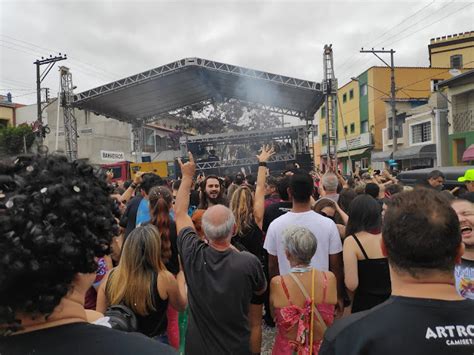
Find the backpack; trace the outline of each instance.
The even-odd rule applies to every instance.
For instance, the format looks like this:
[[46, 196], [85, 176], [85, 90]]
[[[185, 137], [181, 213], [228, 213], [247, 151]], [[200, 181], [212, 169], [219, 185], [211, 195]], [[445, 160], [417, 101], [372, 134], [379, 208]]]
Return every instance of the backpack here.
[[112, 328], [118, 330], [128, 332], [136, 332], [138, 329], [138, 323], [137, 318], [134, 312], [128, 307], [122, 304], [112, 305], [108, 307], [104, 315], [104, 316], [109, 318], [109, 322]]
[[[136, 316], [132, 309], [131, 309], [122, 303], [118, 304], [109, 306], [104, 314], [104, 316], [109, 318], [109, 323], [113, 329], [128, 332], [134, 332], [138, 331], [138, 321]], [[106, 294], [108, 294], [109, 288], [109, 283], [107, 282], [105, 290]], [[114, 271], [114, 269], [110, 270], [109, 279]]]

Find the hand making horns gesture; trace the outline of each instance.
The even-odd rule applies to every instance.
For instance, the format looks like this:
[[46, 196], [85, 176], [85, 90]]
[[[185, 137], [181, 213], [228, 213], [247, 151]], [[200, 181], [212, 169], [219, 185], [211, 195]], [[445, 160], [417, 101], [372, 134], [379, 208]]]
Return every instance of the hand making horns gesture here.
[[178, 162], [180, 167], [183, 178], [186, 176], [191, 178], [191, 179], [195, 176], [196, 167], [193, 156], [191, 152], [188, 152], [189, 161], [184, 164], [182, 162], [180, 158], [178, 158]]

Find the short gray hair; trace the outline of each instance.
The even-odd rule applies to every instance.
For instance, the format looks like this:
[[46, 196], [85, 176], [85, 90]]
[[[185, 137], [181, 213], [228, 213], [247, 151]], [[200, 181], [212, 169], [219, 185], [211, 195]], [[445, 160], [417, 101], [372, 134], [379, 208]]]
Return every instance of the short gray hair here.
[[338, 184], [338, 180], [337, 176], [333, 173], [327, 173], [323, 175], [322, 179], [322, 183], [324, 190], [332, 192], [337, 191]]
[[299, 261], [305, 264], [310, 264], [311, 260], [315, 253], [317, 248], [317, 240], [314, 234], [308, 229], [304, 227], [300, 226], [289, 226], [283, 233], [284, 241], [284, 245], [286, 252]]
[[[216, 240], [225, 239], [231, 236], [232, 231], [235, 224], [235, 217], [230, 209], [222, 205], [217, 205], [210, 208], [205, 211], [202, 217], [202, 228], [206, 237], [210, 240]], [[220, 219], [225, 219], [220, 223], [216, 224], [215, 218], [216, 216], [212, 216], [213, 213], [221, 213], [225, 213], [223, 214]], [[221, 211], [215, 210], [217, 209], [221, 209]]]

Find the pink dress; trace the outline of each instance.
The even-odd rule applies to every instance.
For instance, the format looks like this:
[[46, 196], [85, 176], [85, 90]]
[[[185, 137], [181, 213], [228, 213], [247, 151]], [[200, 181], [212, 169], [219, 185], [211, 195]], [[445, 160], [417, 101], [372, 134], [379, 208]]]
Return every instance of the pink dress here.
[[[290, 305], [282, 308], [275, 308], [275, 322], [277, 326], [277, 333], [272, 353], [274, 355], [290, 355], [295, 353], [299, 355], [304, 355], [309, 354], [311, 308], [312, 302], [310, 298], [306, 299], [303, 308], [297, 306], [292, 303], [290, 299], [288, 290], [283, 278], [281, 278], [282, 287]], [[331, 325], [334, 319], [334, 310], [335, 306], [325, 303], [327, 287], [327, 278], [325, 273], [323, 273], [324, 277], [323, 288], [323, 300], [321, 304], [317, 304], [316, 307], [328, 327]], [[297, 326], [297, 335], [295, 340], [288, 339], [286, 334]], [[313, 354], [318, 355], [321, 341], [313, 342]], [[316, 316], [313, 321], [318, 322]]]

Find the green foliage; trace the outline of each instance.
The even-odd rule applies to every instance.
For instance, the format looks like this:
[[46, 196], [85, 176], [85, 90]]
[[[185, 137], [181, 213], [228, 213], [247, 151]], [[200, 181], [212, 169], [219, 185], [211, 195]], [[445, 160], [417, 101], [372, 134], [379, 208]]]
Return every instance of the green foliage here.
[[8, 126], [6, 127], [0, 128], [0, 146], [4, 152], [10, 155], [16, 155], [24, 152], [24, 138], [25, 136], [27, 152], [32, 145], [35, 139], [35, 136], [30, 126], [25, 124], [15, 127]]

